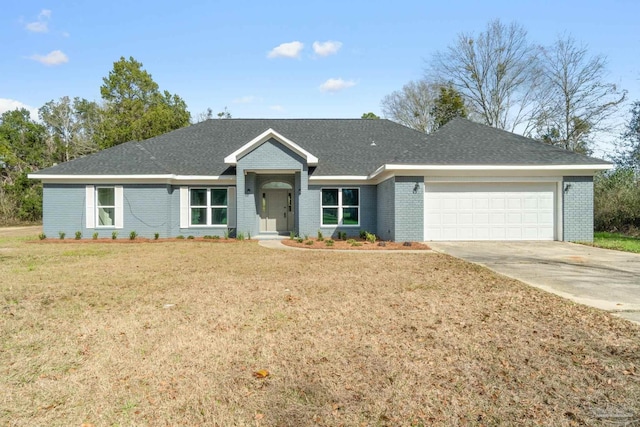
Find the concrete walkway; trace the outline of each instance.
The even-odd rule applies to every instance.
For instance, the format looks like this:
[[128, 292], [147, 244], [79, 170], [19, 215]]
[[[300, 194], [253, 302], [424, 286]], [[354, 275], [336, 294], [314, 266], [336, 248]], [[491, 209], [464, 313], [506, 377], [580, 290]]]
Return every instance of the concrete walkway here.
[[485, 266], [497, 272], [569, 299], [576, 302], [609, 311], [634, 322], [640, 323], [640, 254], [603, 249], [563, 242], [427, 242], [434, 250]]

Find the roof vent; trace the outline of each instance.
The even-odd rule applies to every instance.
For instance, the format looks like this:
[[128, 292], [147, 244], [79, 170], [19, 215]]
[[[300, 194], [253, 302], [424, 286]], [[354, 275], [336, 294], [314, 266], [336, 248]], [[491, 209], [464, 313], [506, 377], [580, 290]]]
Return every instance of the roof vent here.
[[373, 139], [370, 145], [371, 146], [376, 146], [375, 140], [374, 142]]

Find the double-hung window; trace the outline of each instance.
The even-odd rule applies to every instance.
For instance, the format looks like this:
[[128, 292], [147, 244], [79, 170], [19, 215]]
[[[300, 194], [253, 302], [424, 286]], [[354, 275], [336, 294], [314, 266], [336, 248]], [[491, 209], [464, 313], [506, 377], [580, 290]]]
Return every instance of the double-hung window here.
[[96, 211], [97, 227], [115, 227], [115, 214], [116, 210], [115, 195], [115, 187], [96, 187]]
[[195, 226], [222, 226], [227, 225], [227, 212], [228, 208], [227, 195], [227, 188], [191, 188], [189, 204], [190, 210], [190, 225]]
[[359, 226], [359, 189], [355, 188], [326, 188], [322, 190], [322, 198], [321, 202], [322, 208], [322, 225], [349, 226]]

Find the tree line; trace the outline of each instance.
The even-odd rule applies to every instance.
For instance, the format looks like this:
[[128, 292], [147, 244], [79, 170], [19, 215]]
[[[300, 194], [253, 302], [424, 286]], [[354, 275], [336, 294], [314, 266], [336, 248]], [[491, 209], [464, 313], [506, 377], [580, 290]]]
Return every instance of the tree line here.
[[[38, 110], [38, 117], [31, 117], [29, 110], [23, 109], [4, 112], [0, 117], [0, 224], [40, 220], [42, 215], [42, 189], [40, 183], [27, 178], [28, 173], [105, 149], [129, 141], [147, 139], [189, 125], [191, 121], [191, 115], [182, 97], [161, 89], [141, 63], [130, 56], [128, 60], [121, 56], [100, 86], [101, 102], [90, 101], [82, 98], [65, 96], [48, 102]], [[197, 117], [198, 122], [213, 117], [213, 112], [209, 109]], [[218, 118], [231, 118], [226, 106], [224, 111], [218, 114]]]

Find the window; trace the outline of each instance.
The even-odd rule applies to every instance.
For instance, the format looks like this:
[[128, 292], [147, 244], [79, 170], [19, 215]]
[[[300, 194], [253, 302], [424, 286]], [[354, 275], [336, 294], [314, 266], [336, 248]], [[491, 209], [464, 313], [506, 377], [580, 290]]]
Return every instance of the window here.
[[322, 208], [322, 225], [330, 225], [359, 226], [359, 189], [351, 188], [333, 188], [331, 189], [322, 189], [322, 198], [321, 202]]
[[199, 225], [205, 226], [210, 225], [227, 225], [227, 188], [192, 188], [190, 191], [190, 225], [198, 226]]
[[115, 187], [99, 187], [96, 189], [97, 197], [96, 209], [97, 227], [115, 227], [115, 213], [116, 209], [115, 200]]

